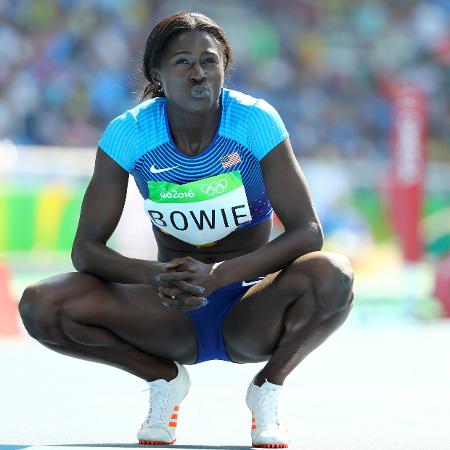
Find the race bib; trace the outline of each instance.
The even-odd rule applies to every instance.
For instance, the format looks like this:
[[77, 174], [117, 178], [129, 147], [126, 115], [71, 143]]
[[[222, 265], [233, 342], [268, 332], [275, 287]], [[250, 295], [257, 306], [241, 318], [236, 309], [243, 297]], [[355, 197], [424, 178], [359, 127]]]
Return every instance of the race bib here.
[[180, 185], [174, 183], [162, 181], [148, 181], [149, 193], [149, 198], [144, 202], [144, 206], [153, 224], [162, 230], [179, 239], [194, 245], [206, 245], [219, 240], [231, 233], [240, 225], [252, 220], [247, 198], [240, 171], [236, 171], [219, 175]]

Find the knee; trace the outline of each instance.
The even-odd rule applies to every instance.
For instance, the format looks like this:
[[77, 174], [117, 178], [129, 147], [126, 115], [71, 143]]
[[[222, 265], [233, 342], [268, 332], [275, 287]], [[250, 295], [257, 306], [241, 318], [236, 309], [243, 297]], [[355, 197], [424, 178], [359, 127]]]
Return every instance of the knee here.
[[38, 282], [26, 288], [23, 293], [18, 306], [20, 316], [24, 325], [30, 336], [40, 341], [47, 341], [51, 343], [56, 343], [60, 341], [62, 336], [60, 330], [59, 323], [62, 312], [66, 308], [68, 301], [73, 298], [79, 299], [83, 294], [86, 285], [87, 285], [84, 274], [70, 273], [55, 276]]
[[44, 285], [37, 283], [26, 288], [23, 293], [18, 306], [20, 316], [25, 328], [31, 337], [38, 340], [47, 341], [54, 333], [57, 316], [59, 307], [56, 295]]
[[291, 289], [296, 289], [299, 293], [311, 292], [316, 307], [326, 312], [327, 316], [335, 313], [350, 304], [353, 299], [353, 281], [354, 275], [349, 259], [343, 255], [319, 251], [310, 253], [299, 258], [290, 265], [287, 270], [287, 279]]
[[321, 308], [329, 313], [333, 313], [337, 312], [351, 304], [353, 300], [353, 287], [354, 273], [349, 259], [343, 255], [322, 252], [324, 253], [314, 272], [313, 283], [317, 298], [318, 303]]

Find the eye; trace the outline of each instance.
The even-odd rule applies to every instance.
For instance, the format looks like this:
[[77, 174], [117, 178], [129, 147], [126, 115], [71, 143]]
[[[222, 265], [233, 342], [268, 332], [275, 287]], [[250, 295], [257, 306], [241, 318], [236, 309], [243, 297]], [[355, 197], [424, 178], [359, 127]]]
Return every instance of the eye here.
[[216, 64], [219, 62], [215, 59], [217, 58], [211, 57], [207, 57], [205, 61], [209, 63]]
[[185, 58], [180, 58], [181, 59], [177, 59], [175, 62], [175, 64], [185, 64], [185, 63], [189, 64], [189, 61]]

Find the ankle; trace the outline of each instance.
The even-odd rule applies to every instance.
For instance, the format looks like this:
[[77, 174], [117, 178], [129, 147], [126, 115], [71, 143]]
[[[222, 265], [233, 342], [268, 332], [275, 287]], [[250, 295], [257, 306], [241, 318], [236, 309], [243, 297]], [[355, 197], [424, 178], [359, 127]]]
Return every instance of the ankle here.
[[147, 378], [146, 381], [151, 382], [162, 379], [169, 382], [176, 378], [178, 374], [178, 368], [175, 362], [168, 362], [167, 364], [163, 364], [155, 371], [155, 375]]
[[255, 378], [254, 381], [254, 385], [260, 387], [267, 381], [270, 383], [281, 386], [284, 382], [275, 378], [277, 377], [271, 377], [266, 375], [262, 373], [258, 373]]

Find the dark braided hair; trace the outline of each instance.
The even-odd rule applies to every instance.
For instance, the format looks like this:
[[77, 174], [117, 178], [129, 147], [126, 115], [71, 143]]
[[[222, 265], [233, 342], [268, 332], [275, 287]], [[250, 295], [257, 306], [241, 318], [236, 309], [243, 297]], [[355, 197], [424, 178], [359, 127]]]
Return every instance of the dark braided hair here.
[[157, 24], [148, 37], [146, 43], [143, 61], [143, 70], [145, 77], [149, 82], [144, 89], [141, 100], [148, 98], [160, 97], [164, 97], [165, 95], [161, 86], [154, 78], [152, 69], [160, 67], [163, 52], [168, 41], [172, 38], [184, 32], [193, 31], [205, 31], [215, 38], [218, 43], [221, 47], [223, 52], [224, 66], [225, 74], [231, 66], [232, 60], [232, 52], [230, 43], [221, 27], [208, 17], [202, 14], [194, 12], [190, 13], [180, 12], [165, 18]]

